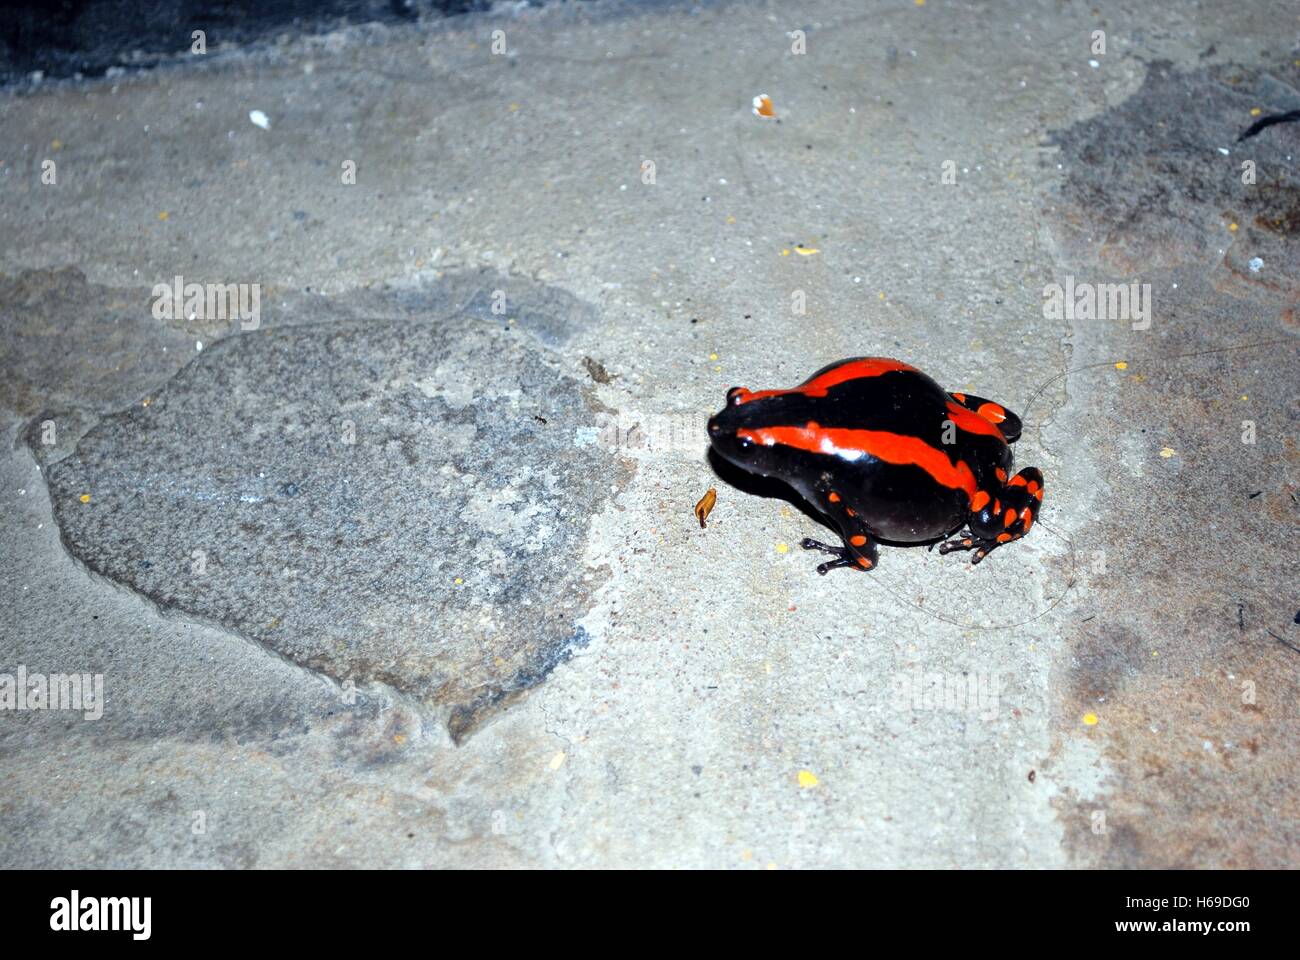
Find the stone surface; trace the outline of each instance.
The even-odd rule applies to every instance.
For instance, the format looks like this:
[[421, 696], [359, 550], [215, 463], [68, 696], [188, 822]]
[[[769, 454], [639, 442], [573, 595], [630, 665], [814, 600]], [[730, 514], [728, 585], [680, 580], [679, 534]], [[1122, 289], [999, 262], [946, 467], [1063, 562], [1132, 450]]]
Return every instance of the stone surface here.
[[[1150, 66], [1141, 88], [1122, 104], [1053, 135], [1069, 174], [1059, 190], [1061, 208], [1055, 230], [1065, 248], [1121, 275], [1194, 263], [1215, 271], [1218, 285], [1259, 286], [1293, 306], [1300, 298], [1300, 183], [1295, 174], [1296, 127], [1277, 124], [1242, 142], [1237, 139], [1254, 116], [1300, 108], [1300, 65], [1283, 62], [1269, 69], [1222, 65], [1185, 71], [1159, 61]], [[1255, 271], [1248, 264], [1257, 257], [1263, 265]]]
[[432, 319], [289, 327], [230, 336], [200, 354], [164, 387], [125, 411], [105, 418], [47, 473], [55, 516], [69, 551], [95, 572], [138, 590], [161, 606], [217, 622], [299, 663], [354, 686], [378, 681], [449, 711], [449, 729], [459, 740], [491, 711], [536, 684], [586, 640], [579, 622], [607, 571], [588, 570], [581, 561], [589, 518], [629, 477], [620, 460], [580, 436], [593, 429], [599, 407], [553, 358], [527, 346], [510, 324]]

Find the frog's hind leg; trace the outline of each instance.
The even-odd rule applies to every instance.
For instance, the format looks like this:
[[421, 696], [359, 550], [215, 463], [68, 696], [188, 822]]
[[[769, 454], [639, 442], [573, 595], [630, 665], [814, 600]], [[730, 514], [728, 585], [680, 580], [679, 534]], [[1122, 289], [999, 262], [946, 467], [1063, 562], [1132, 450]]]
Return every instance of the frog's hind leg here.
[[978, 491], [973, 499], [968, 528], [959, 536], [940, 545], [940, 553], [945, 554], [960, 550], [975, 550], [970, 562], [977, 564], [998, 546], [1019, 539], [1027, 534], [1041, 508], [1044, 490], [1042, 474], [1036, 467], [1027, 467], [1009, 480], [995, 496], [985, 491]]
[[824, 562], [817, 567], [818, 574], [824, 575], [834, 568], [849, 567], [865, 570], [874, 569], [878, 562], [878, 549], [875, 541], [863, 522], [831, 485], [829, 475], [823, 474], [814, 487], [814, 505], [838, 526], [844, 546], [836, 547], [811, 538], [804, 538], [800, 545], [807, 550], [818, 550], [831, 554], [835, 559]]
[[999, 428], [1007, 443], [1015, 443], [1022, 433], [1022, 421], [1018, 416], [998, 403], [971, 394], [959, 393], [949, 393], [950, 397], [957, 403], [981, 416]]

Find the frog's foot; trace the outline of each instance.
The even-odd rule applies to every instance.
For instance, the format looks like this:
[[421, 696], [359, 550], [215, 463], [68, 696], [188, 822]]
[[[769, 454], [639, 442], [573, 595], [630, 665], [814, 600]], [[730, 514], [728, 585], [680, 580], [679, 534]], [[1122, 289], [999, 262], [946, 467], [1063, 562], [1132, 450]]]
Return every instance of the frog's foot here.
[[[819, 574], [824, 575], [833, 569], [841, 567], [852, 567], [865, 570], [873, 569], [877, 560], [876, 545], [862, 535], [853, 535], [850, 541], [853, 546], [835, 547], [811, 538], [804, 538], [800, 545], [807, 550], [819, 550], [833, 555], [835, 559], [820, 564], [816, 569]], [[852, 543], [859, 538], [863, 539], [861, 543]]]
[[843, 547], [833, 547], [807, 537], [802, 542], [803, 548], [821, 550], [834, 555], [837, 559], [819, 565], [818, 572], [823, 575], [839, 567], [853, 567], [863, 570], [874, 569], [878, 561], [877, 545], [861, 519], [833, 486], [830, 475], [823, 473], [814, 487], [814, 505], [835, 524], [843, 541]]
[[999, 428], [1007, 443], [1013, 443], [1020, 438], [1022, 430], [1022, 421], [1018, 416], [999, 404], [970, 394], [960, 393], [950, 393], [949, 396], [960, 405], [976, 413]]
[[978, 491], [973, 499], [968, 529], [956, 538], [940, 545], [940, 553], [945, 554], [959, 550], [975, 550], [971, 563], [978, 564], [987, 554], [1000, 545], [1018, 540], [1028, 533], [1041, 506], [1044, 491], [1042, 474], [1037, 468], [1027, 467], [1009, 480], [994, 497], [985, 491]]
[[993, 549], [998, 545], [998, 541], [994, 539], [987, 539], [974, 536], [971, 531], [966, 530], [956, 538], [940, 544], [939, 551], [942, 555], [957, 551], [974, 550], [975, 552], [971, 559], [972, 565], [977, 564]]

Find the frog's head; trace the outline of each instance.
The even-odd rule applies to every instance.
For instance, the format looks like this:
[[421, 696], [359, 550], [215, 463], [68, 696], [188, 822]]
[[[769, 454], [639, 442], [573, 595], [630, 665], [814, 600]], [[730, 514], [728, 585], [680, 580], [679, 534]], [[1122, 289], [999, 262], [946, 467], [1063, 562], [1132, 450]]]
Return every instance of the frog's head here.
[[782, 441], [783, 435], [789, 429], [786, 425], [796, 422], [800, 412], [791, 408], [805, 406], [803, 398], [791, 391], [770, 391], [752, 392], [742, 387], [734, 387], [727, 391], [725, 408], [708, 420], [707, 428], [713, 451], [728, 462], [750, 473], [789, 481], [801, 475], [815, 456], [812, 452]]

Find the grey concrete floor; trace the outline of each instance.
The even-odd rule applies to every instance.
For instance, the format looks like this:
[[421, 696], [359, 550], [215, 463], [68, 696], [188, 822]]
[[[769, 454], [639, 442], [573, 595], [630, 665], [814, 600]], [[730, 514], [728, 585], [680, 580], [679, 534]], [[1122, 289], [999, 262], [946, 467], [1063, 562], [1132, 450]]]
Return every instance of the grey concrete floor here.
[[[103, 713], [0, 709], [0, 866], [1236, 867], [1296, 865], [1300, 660], [1297, 614], [1300, 124], [1235, 142], [1254, 115], [1300, 107], [1300, 15], [1290, 2], [957, 4], [900, 2], [549, 7], [226, 50], [136, 76], [11, 91], [0, 98], [0, 313], [3, 329], [0, 672], [103, 674]], [[704, 457], [703, 424], [730, 386], [789, 387], [829, 361], [859, 354], [900, 356], [946, 385], [1002, 401], [1027, 421], [1016, 459], [1046, 474], [1045, 510], [1033, 533], [973, 568], [963, 557], [885, 546], [876, 572], [817, 575], [798, 541], [822, 529], [794, 504], [723, 483]], [[154, 286], [174, 278], [260, 286], [260, 326], [154, 313]], [[1044, 290], [1074, 284], [1150, 284], [1150, 323], [1046, 315]], [[720, 494], [706, 531], [690, 511], [710, 485]], [[777, 117], [754, 116], [756, 95], [770, 95]]]

